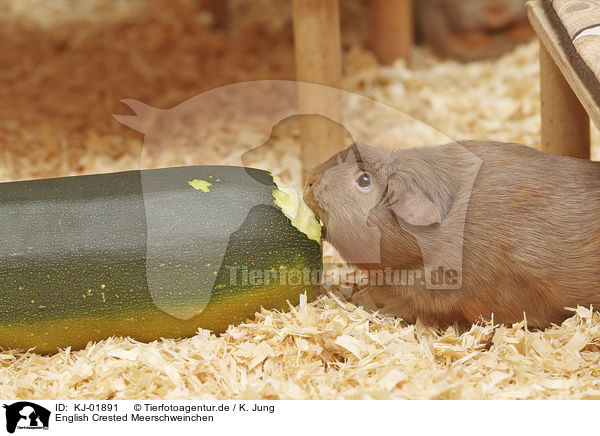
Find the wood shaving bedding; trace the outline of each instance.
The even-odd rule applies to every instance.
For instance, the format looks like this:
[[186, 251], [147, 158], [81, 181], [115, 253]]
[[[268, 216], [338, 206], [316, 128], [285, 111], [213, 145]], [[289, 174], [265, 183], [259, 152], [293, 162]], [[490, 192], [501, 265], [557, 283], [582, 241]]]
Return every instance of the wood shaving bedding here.
[[526, 331], [526, 320], [513, 326], [475, 325], [462, 334], [453, 328], [439, 331], [420, 324], [406, 325], [398, 319], [377, 315], [329, 294], [309, 304], [304, 298], [299, 305], [284, 313], [262, 310], [253, 321], [231, 328], [219, 338], [202, 329], [192, 338], [180, 340], [165, 339], [146, 344], [127, 339], [111, 338], [76, 352], [65, 350], [48, 357], [10, 352], [0, 353], [0, 383], [3, 398], [135, 399], [139, 398], [190, 399], [230, 398], [245, 399], [391, 399], [397, 398], [446, 399], [600, 398], [600, 314], [581, 307], [562, 326], [534, 332]]
[[[541, 331], [527, 331], [526, 320], [513, 326], [474, 325], [467, 331], [441, 330], [418, 323], [411, 325], [361, 306], [361, 290], [354, 287], [351, 269], [328, 245], [324, 261], [347, 279], [325, 288], [326, 294], [282, 313], [264, 310], [255, 317], [217, 337], [204, 329], [188, 339], [162, 339], [145, 345], [127, 338], [109, 338], [79, 351], [63, 350], [49, 357], [16, 350], [0, 350], [0, 397], [9, 399], [62, 398], [91, 399], [188, 398], [305, 399], [420, 398], [439, 399], [600, 398], [600, 314], [580, 306], [564, 324]], [[213, 30], [210, 17], [190, 1], [119, 2], [117, 11], [107, 11], [98, 0], [74, 3], [70, 0], [53, 1], [51, 9], [39, 0], [0, 0], [0, 35], [4, 45], [0, 57], [0, 103], [0, 179], [8, 180], [138, 168], [142, 136], [116, 123], [110, 113], [128, 113], [117, 101], [121, 98], [135, 98], [158, 107], [168, 108], [210, 88], [243, 80], [271, 78], [293, 78], [293, 55], [288, 13], [282, 2], [259, 1], [250, 12], [244, 2], [232, 0], [232, 31]], [[364, 4], [343, 1], [345, 89], [375, 98], [423, 122], [403, 123], [371, 112], [358, 103], [350, 112], [361, 116], [360, 140], [397, 147], [437, 143], [443, 138], [481, 138], [524, 143], [533, 146], [540, 144], [538, 46], [534, 41], [497, 60], [467, 64], [438, 60], [425, 51], [416, 48], [411, 70], [401, 60], [389, 67], [380, 67], [365, 46]], [[276, 127], [268, 144], [251, 157], [255, 165], [269, 169], [295, 187], [301, 187], [297, 121], [291, 118]], [[167, 150], [158, 158], [143, 162], [147, 167], [195, 163], [198, 159], [227, 163], [239, 158], [239, 150], [222, 144], [252, 142], [252, 133], [233, 124], [229, 131], [212, 131], [208, 156], [195, 156], [193, 147], [181, 146], [187, 155]], [[593, 128], [593, 157], [600, 158], [598, 132]], [[259, 12], [261, 6], [279, 18], [271, 20]]]

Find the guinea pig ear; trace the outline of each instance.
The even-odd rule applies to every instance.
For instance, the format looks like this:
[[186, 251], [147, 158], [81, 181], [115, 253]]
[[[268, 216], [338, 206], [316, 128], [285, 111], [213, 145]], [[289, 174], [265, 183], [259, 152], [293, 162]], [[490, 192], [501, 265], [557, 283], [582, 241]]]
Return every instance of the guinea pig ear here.
[[441, 210], [429, 197], [418, 188], [407, 184], [401, 180], [396, 178], [389, 178], [386, 193], [386, 205], [398, 218], [403, 220], [409, 224], [417, 226], [427, 226], [441, 222]]

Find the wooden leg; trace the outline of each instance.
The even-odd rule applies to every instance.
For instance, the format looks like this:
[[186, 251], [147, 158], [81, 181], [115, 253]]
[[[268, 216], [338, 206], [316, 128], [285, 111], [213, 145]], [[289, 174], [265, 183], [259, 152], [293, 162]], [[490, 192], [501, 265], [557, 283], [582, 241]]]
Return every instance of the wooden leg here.
[[413, 44], [413, 15], [412, 8], [413, 4], [412, 0], [371, 0], [370, 9], [370, 32], [372, 49], [382, 64], [392, 64], [397, 58], [402, 58], [409, 62], [411, 51]]
[[[338, 88], [341, 84], [341, 51], [338, 0], [293, 0], [294, 32], [296, 64], [296, 76], [298, 81], [316, 83]], [[302, 154], [304, 175], [315, 166], [343, 148], [343, 127], [322, 116], [316, 115], [307, 115], [300, 120], [303, 150]], [[326, 115], [336, 120], [341, 120], [341, 110], [338, 93], [325, 90], [309, 90], [302, 88], [298, 95], [298, 105], [302, 113]]]
[[552, 58], [542, 43], [540, 43], [540, 70], [541, 92], [541, 118], [542, 150], [553, 154], [590, 159], [590, 134], [589, 117], [581, 104]]

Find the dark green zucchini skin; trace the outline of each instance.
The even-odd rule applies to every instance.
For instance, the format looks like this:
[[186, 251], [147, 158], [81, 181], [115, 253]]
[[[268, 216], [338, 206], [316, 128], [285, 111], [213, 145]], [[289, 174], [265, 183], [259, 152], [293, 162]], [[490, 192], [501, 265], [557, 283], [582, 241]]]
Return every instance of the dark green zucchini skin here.
[[[165, 337], [181, 337], [193, 335], [199, 327], [221, 332], [231, 325], [252, 317], [259, 307], [285, 309], [288, 301], [296, 305], [302, 292], [313, 298], [318, 288], [318, 275], [321, 270], [321, 246], [294, 227], [273, 202], [272, 192], [275, 187], [271, 174], [261, 170], [223, 166], [194, 166], [5, 183], [0, 186], [0, 347], [28, 349], [43, 353], [56, 351], [57, 347], [83, 348], [89, 341], [99, 340], [113, 335], [128, 336], [144, 341]], [[198, 191], [187, 183], [195, 178], [213, 183], [209, 192]], [[254, 282], [248, 280], [249, 271], [260, 271]], [[264, 271], [274, 272], [270, 280], [259, 279]], [[307, 282], [307, 270], [313, 274]]]

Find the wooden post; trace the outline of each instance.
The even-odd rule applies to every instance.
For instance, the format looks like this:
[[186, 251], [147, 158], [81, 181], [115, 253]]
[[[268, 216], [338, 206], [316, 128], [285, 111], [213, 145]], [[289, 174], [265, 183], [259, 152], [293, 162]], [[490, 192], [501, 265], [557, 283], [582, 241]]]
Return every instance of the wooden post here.
[[[337, 88], [341, 86], [341, 51], [338, 0], [293, 0], [294, 33], [296, 64], [296, 77], [298, 81], [315, 83]], [[317, 115], [308, 115], [301, 118], [300, 123], [303, 150], [302, 155], [304, 175], [315, 166], [343, 148], [343, 127], [327, 118]], [[301, 112], [311, 114], [319, 113], [337, 120], [341, 119], [341, 105], [338, 92], [330, 92], [325, 89], [309, 89], [305, 87], [298, 90], [298, 105]]]
[[413, 23], [412, 0], [371, 0], [370, 7], [370, 25], [371, 45], [374, 52], [382, 64], [392, 64], [397, 58], [402, 58], [409, 62], [413, 43]]
[[544, 45], [540, 42], [541, 119], [542, 150], [550, 153], [567, 156], [590, 159], [590, 133], [589, 118], [582, 105]]

